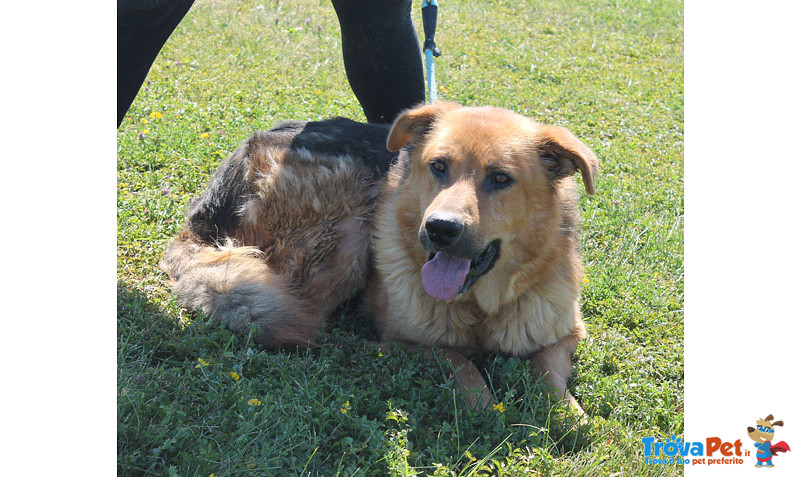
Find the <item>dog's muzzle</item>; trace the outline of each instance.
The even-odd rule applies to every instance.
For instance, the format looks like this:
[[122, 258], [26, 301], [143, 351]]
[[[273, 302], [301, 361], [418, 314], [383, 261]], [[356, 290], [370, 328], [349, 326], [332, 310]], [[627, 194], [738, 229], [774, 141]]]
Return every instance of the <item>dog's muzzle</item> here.
[[423, 286], [429, 295], [440, 300], [451, 300], [465, 292], [484, 274], [491, 270], [499, 257], [500, 240], [494, 240], [484, 247], [476, 246], [475, 241], [468, 234], [464, 223], [457, 215], [446, 213], [434, 213], [429, 216], [425, 223], [424, 232], [420, 234], [420, 241], [429, 253], [428, 260], [422, 268], [422, 278]]

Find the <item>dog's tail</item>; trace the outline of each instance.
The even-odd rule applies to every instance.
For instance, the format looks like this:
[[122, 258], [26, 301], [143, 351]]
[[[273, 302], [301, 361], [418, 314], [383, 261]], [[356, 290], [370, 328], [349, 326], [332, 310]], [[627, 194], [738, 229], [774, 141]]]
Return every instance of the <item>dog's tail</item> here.
[[289, 287], [287, 277], [272, 272], [264, 259], [264, 255], [258, 248], [236, 246], [230, 239], [219, 245], [213, 246], [195, 240], [191, 233], [184, 232], [172, 242], [159, 265], [170, 276], [170, 285], [182, 306], [202, 312], [226, 324], [232, 331], [242, 334], [248, 333], [252, 323], [257, 325], [256, 341], [267, 346], [312, 344], [323, 323], [322, 317], [303, 308], [303, 302], [295, 297]]

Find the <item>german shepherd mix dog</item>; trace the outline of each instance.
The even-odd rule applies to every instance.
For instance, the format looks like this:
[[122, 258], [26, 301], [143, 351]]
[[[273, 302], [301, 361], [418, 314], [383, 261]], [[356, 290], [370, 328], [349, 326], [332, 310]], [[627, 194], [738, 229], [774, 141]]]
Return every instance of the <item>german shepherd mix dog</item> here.
[[586, 191], [592, 195], [597, 157], [565, 128], [543, 125], [507, 110], [440, 102], [405, 111], [391, 127], [358, 123], [341, 118], [318, 122], [287, 122], [253, 136], [218, 168], [205, 193], [190, 206], [186, 227], [170, 245], [161, 264], [183, 306], [203, 312], [226, 323], [234, 331], [247, 333], [253, 323], [258, 325], [257, 341], [267, 346], [310, 345], [324, 328], [326, 317], [344, 301], [363, 289], [365, 311], [374, 321], [382, 342], [399, 342], [429, 355], [434, 344], [455, 367], [455, 378], [473, 406], [484, 406], [492, 400], [480, 373], [464, 355], [484, 351], [531, 358], [531, 366], [569, 402], [578, 405], [566, 389], [572, 370], [571, 354], [586, 335], [578, 302], [582, 268], [577, 231], [577, 195], [571, 175], [580, 170]]

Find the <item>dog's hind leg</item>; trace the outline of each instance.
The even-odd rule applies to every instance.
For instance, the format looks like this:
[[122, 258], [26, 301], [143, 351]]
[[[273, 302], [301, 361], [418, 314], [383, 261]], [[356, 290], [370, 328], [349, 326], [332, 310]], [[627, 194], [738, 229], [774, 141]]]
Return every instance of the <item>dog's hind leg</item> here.
[[261, 251], [253, 247], [235, 247], [232, 243], [217, 247], [200, 244], [183, 235], [172, 243], [160, 265], [171, 278], [171, 286], [182, 306], [204, 312], [212, 318], [225, 323], [232, 331], [242, 334], [248, 333], [252, 324], [257, 325], [256, 341], [268, 347], [283, 345], [310, 345], [323, 327], [325, 317], [306, 302], [297, 298], [291, 289], [289, 280], [286, 276], [273, 273], [265, 261]]

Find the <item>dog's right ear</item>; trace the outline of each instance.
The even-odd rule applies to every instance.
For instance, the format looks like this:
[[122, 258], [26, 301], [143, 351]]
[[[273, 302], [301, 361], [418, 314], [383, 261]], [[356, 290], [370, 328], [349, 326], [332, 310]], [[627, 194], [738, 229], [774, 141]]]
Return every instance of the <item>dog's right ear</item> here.
[[420, 141], [429, 130], [434, 121], [440, 116], [449, 111], [461, 107], [461, 106], [455, 103], [440, 101], [435, 102], [437, 103], [423, 105], [404, 111], [395, 121], [387, 137], [386, 146], [389, 151], [398, 151], [408, 142], [416, 143]]
[[784, 424], [782, 420], [778, 420], [772, 423], [773, 428], [775, 426], [779, 426], [783, 427]]

